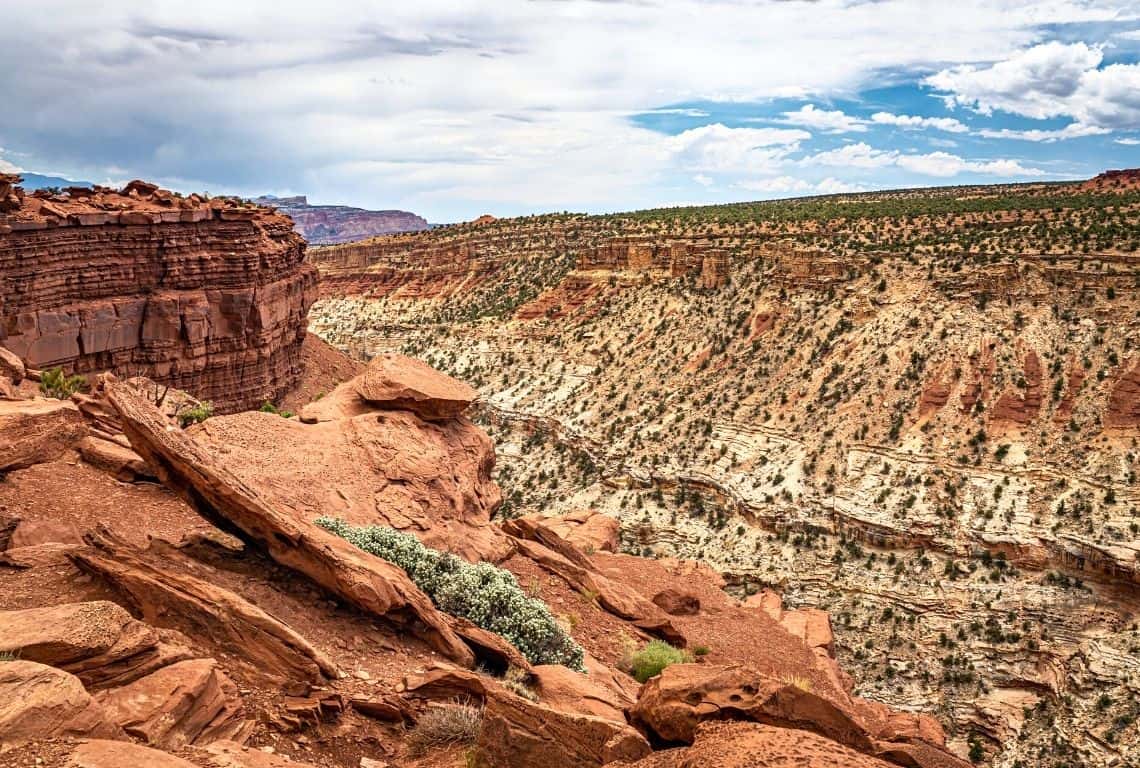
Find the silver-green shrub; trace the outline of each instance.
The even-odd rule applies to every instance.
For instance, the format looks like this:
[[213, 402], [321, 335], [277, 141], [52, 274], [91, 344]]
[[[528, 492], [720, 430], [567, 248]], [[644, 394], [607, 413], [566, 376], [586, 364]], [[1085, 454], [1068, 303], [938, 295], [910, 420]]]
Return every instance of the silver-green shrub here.
[[545, 603], [525, 594], [512, 573], [485, 562], [470, 564], [455, 556], [426, 547], [415, 536], [384, 526], [354, 527], [336, 518], [321, 517], [314, 520], [317, 525], [343, 538], [359, 548], [394, 564], [406, 571], [413, 582], [429, 596], [440, 610], [465, 619], [508, 640], [533, 664], [559, 664], [585, 672], [583, 650], [554, 619]]

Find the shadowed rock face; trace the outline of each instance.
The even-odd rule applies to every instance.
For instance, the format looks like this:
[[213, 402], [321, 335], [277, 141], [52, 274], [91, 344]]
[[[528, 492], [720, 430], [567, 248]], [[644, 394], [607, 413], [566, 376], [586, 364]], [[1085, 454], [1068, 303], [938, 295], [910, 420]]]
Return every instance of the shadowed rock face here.
[[114, 370], [126, 375], [141, 373], [210, 401], [222, 412], [244, 409], [281, 397], [299, 379], [307, 312], [316, 295], [317, 273], [303, 262], [305, 243], [283, 215], [221, 199], [182, 198], [138, 181], [119, 192], [104, 189], [72, 190], [69, 195], [27, 194], [9, 184], [8, 209], [0, 213], [0, 343], [35, 368], [58, 366], [80, 372]]

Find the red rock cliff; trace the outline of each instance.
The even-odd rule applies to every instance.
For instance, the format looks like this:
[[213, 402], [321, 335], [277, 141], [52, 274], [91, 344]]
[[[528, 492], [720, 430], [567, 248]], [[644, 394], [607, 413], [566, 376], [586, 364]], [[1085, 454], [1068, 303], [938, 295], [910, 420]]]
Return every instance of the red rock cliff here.
[[299, 379], [307, 312], [317, 295], [317, 271], [304, 263], [305, 245], [286, 216], [224, 199], [182, 198], [143, 182], [133, 182], [119, 193], [103, 188], [25, 195], [10, 175], [0, 181], [0, 342], [38, 369], [57, 365], [80, 372], [111, 369], [127, 374], [141, 373], [210, 401], [220, 413], [250, 408], [284, 395]]

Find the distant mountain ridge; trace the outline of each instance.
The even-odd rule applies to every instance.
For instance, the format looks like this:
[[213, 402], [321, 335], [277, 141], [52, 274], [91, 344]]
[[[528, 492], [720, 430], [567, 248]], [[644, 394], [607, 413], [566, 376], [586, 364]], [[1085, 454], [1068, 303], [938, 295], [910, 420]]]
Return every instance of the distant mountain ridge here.
[[23, 180], [20, 186], [29, 191], [47, 188], [88, 187], [94, 186], [93, 183], [86, 181], [77, 181], [64, 178], [20, 171], [18, 174]]
[[331, 205], [309, 205], [306, 196], [278, 197], [267, 195], [254, 199], [257, 204], [275, 207], [292, 218], [297, 231], [313, 244], [340, 244], [365, 239], [376, 235], [426, 230], [431, 227], [424, 218], [413, 213], [397, 210], [373, 211], [349, 206]]

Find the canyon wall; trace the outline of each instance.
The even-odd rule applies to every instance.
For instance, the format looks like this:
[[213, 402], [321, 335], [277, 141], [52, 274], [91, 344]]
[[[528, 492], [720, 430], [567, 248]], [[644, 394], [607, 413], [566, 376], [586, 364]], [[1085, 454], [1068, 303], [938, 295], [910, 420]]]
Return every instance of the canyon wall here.
[[[1039, 765], [1051, 751], [1090, 766], [1108, 766], [1140, 747], [1133, 728], [1139, 684], [1140, 497], [1136, 484], [1140, 380], [1140, 198], [1125, 192], [1097, 197], [1077, 186], [957, 190], [589, 217], [538, 217], [360, 243], [352, 258], [314, 258], [328, 282], [311, 316], [315, 333], [363, 358], [399, 349], [477, 385], [479, 419], [494, 433], [505, 514], [597, 510], [620, 520], [623, 551], [658, 557], [690, 557], [708, 562], [740, 593], [776, 588], [790, 605], [828, 610], [835, 622], [837, 654], [852, 671], [860, 693], [894, 706], [936, 712], [963, 755], [977, 742], [996, 766]], [[469, 274], [470, 259], [446, 257], [476, 244], [484, 271], [476, 283], [438, 277]]]
[[143, 374], [211, 402], [220, 413], [255, 407], [282, 396], [299, 380], [308, 309], [317, 296], [317, 271], [304, 263], [305, 245], [288, 218], [266, 209], [219, 198], [180, 197], [142, 182], [133, 182], [120, 192], [102, 188], [69, 190], [62, 194], [23, 195], [12, 176], [0, 181], [0, 343], [37, 368], [59, 366], [79, 373], [110, 369], [124, 375]]

